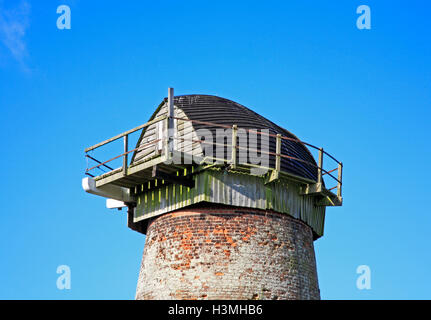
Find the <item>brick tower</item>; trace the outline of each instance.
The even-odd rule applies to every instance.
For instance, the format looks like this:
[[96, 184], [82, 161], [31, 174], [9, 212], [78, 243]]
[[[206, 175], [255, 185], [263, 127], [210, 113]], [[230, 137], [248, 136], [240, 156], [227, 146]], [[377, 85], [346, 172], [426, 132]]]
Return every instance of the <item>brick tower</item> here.
[[[95, 164], [86, 170], [87, 178], [83, 179], [83, 187], [88, 192], [108, 198], [107, 205], [111, 208], [128, 206], [128, 227], [146, 235], [145, 245], [135, 299], [320, 299], [313, 241], [323, 235], [326, 206], [338, 206], [342, 204], [342, 164], [322, 149], [301, 141], [293, 134], [238, 103], [217, 96], [199, 95], [173, 96], [173, 89], [169, 89], [169, 95], [162, 102], [147, 123], [86, 149], [86, 157]], [[122, 153], [109, 160], [99, 161], [90, 152], [119, 139], [125, 140]], [[134, 150], [128, 150], [129, 136], [140, 131]], [[324, 155], [336, 168], [327, 171], [323, 167]], [[116, 170], [107, 164], [119, 159], [123, 162]], [[108, 172], [95, 176], [94, 170], [104, 168]], [[336, 186], [327, 190], [325, 179]], [[318, 164], [310, 150], [317, 150]]]

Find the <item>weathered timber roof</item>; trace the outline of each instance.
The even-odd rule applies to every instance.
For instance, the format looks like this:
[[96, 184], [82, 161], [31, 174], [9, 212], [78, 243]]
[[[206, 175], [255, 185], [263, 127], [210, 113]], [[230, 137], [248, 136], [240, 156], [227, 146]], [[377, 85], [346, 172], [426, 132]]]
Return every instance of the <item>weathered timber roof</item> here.
[[[231, 126], [235, 124], [240, 128], [261, 130], [262, 129], [268, 129], [270, 134], [280, 134], [285, 137], [298, 139], [295, 135], [271, 121], [242, 105], [230, 100], [216, 96], [208, 95], [195, 95], [190, 95], [174, 96], [174, 103], [175, 107], [181, 109], [190, 120], [196, 120]], [[304, 144], [282, 139], [281, 154], [297, 158], [314, 164], [314, 166], [300, 161], [286, 158], [281, 158], [281, 171], [289, 173], [312, 180], [317, 180], [317, 172], [316, 163], [312, 155], [308, 149]], [[213, 127], [206, 124], [193, 123], [194, 131], [203, 128], [209, 129], [214, 134], [217, 127]], [[269, 137], [269, 151], [275, 153], [276, 151], [276, 141], [275, 137]], [[157, 114], [158, 110], [168, 101], [166, 97], [152, 116], [153, 119]], [[270, 167], [274, 168], [275, 157], [270, 155]]]

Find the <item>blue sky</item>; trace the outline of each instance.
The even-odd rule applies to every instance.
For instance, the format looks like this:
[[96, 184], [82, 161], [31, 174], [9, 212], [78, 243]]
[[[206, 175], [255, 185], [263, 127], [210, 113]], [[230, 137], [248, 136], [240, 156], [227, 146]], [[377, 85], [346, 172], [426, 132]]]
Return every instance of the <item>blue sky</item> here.
[[[177, 94], [214, 94], [239, 102], [291, 131], [304, 140], [323, 147], [344, 162], [344, 207], [327, 209], [325, 236], [315, 242], [320, 291], [323, 299], [429, 299], [431, 255], [430, 245], [431, 213], [429, 201], [430, 160], [431, 70], [431, 5], [424, 1], [162, 1], [0, 1], [0, 134], [1, 199], [2, 219], [0, 225], [0, 299], [133, 299], [145, 237], [127, 228], [125, 211], [111, 211], [105, 208], [104, 199], [84, 193], [80, 185], [85, 167], [84, 148], [147, 121], [171, 85]], [[371, 30], [356, 29], [356, 8], [363, 3], [371, 7]], [[72, 290], [58, 290], [56, 268], [64, 264], [71, 266]], [[71, 7], [71, 30], [57, 30], [57, 7], [63, 3]], [[356, 268], [364, 264], [371, 268], [371, 290], [358, 290]]]

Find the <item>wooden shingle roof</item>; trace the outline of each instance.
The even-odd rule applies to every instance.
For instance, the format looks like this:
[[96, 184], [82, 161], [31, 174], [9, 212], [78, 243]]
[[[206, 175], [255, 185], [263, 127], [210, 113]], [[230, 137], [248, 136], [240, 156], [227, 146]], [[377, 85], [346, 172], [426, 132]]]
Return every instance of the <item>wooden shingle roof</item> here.
[[[214, 123], [222, 125], [231, 126], [235, 124], [240, 128], [260, 130], [263, 129], [268, 129], [269, 133], [274, 135], [279, 134], [286, 137], [294, 139], [298, 139], [295, 135], [271, 121], [242, 105], [233, 101], [218, 96], [193, 94], [193, 95], [174, 96], [174, 106], [182, 110], [188, 119]], [[316, 167], [294, 159], [283, 158], [281, 161], [281, 170], [295, 175], [316, 181], [318, 172]], [[309, 150], [303, 143], [287, 140], [282, 140], [281, 153], [316, 165], [315, 160]], [[194, 130], [205, 128], [211, 130], [214, 135], [217, 127], [206, 124], [193, 123]], [[275, 137], [269, 137], [269, 151], [275, 153], [276, 151], [276, 141]], [[274, 168], [275, 156], [270, 155], [270, 167]], [[164, 105], [167, 101], [166, 97], [160, 106]], [[152, 116], [155, 117], [158, 111]]]

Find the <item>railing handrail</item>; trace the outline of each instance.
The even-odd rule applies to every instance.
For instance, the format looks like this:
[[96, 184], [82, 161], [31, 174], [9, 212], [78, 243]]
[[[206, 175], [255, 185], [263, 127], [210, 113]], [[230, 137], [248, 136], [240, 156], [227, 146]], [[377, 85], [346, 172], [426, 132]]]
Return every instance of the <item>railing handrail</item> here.
[[111, 138], [101, 142], [97, 144], [85, 149], [85, 153], [89, 152], [109, 143], [117, 140], [121, 138], [137, 131], [153, 124], [163, 120], [167, 118], [167, 116], [162, 116], [157, 118], [125, 132], [119, 134]]
[[[213, 126], [216, 126], [226, 128], [232, 128], [232, 126], [225, 125], [204, 121], [196, 120], [184, 118], [176, 117], [172, 117], [173, 119], [192, 122], [202, 124]], [[293, 138], [284, 136], [281, 136], [281, 139], [295, 142], [303, 144], [313, 148], [317, 150], [320, 150], [320, 148], [316, 146], [298, 139]], [[264, 132], [260, 132], [252, 129], [244, 128], [237, 128], [239, 129], [243, 129], [247, 131], [248, 132], [252, 132], [257, 134], [266, 135], [272, 137], [277, 138], [277, 134], [273, 134]], [[324, 150], [323, 152], [332, 159], [339, 164], [341, 163], [334, 157]]]
[[[129, 153], [137, 151], [150, 145], [164, 140], [168, 143], [170, 139], [180, 139], [184, 141], [216, 145], [220, 145], [225, 147], [232, 146], [232, 156], [231, 160], [234, 167], [236, 166], [236, 150], [239, 149], [253, 150], [262, 153], [272, 155], [276, 157], [276, 162], [275, 171], [281, 172], [280, 163], [280, 159], [285, 158], [305, 163], [318, 169], [318, 182], [322, 182], [324, 175], [328, 175], [337, 182], [337, 186], [328, 190], [337, 189], [337, 195], [341, 198], [342, 174], [342, 163], [321, 148], [297, 139], [283, 136], [280, 134], [273, 134], [264, 132], [260, 132], [253, 129], [242, 128], [238, 128], [237, 125], [229, 126], [205, 121], [195, 120], [171, 116], [171, 118], [165, 115], [154, 119], [146, 123], [108, 139], [93, 146], [85, 149], [85, 153], [87, 153], [109, 143], [124, 137], [124, 152], [117, 156], [106, 161], [102, 162], [86, 154], [85, 156], [99, 164], [88, 169], [84, 172], [90, 176], [88, 172], [101, 166], [114, 170], [105, 164], [123, 156], [123, 174], [127, 176], [127, 157]], [[136, 148], [132, 150], [128, 150], [128, 135], [160, 121], [166, 120], [167, 118], [192, 122], [212, 126], [216, 126], [226, 128], [233, 128], [233, 133], [232, 140], [234, 144], [228, 144], [192, 139], [186, 139], [174, 136], [156, 139], [144, 145], [140, 145]], [[247, 131], [276, 138], [277, 146], [277, 152], [272, 152], [244, 147], [236, 145], [238, 129], [243, 129]], [[319, 161], [318, 165], [305, 160], [294, 157], [281, 153], [281, 140], [287, 140], [306, 145], [319, 151]], [[328, 171], [323, 168], [323, 155], [327, 155], [338, 164], [337, 168]], [[331, 173], [338, 170], [338, 178], [334, 177]], [[229, 161], [229, 159], [224, 160]]]
[[[85, 156], [95, 161], [99, 164], [88, 169], [86, 169], [86, 172], [90, 171], [102, 165], [107, 167], [106, 164], [107, 163], [112, 161], [116, 159], [126, 155], [132, 152], [137, 151], [150, 145], [158, 143], [162, 139], [156, 139], [144, 145], [140, 145], [140, 146], [132, 150], [130, 150], [119, 155], [104, 162], [100, 162], [100, 161], [88, 155]], [[111, 168], [109, 168], [112, 170], [115, 170]]]
[[[289, 159], [305, 163], [316, 168], [320, 167], [316, 165], [315, 164], [308, 161], [287, 155], [280, 153], [271, 152], [252, 148], [237, 146], [238, 149], [243, 149], [267, 154], [269, 155], [278, 156]], [[219, 146], [225, 146], [223, 147], [229, 146], [233, 146], [232, 144], [228, 145], [229, 144], [224, 144], [213, 142], [202, 140], [191, 139], [187, 139], [179, 137], [175, 137], [174, 139], [198, 143], [209, 144]], [[336, 182], [343, 183], [340, 181], [330, 173], [339, 169], [337, 168], [328, 171], [323, 168], [319, 168], [325, 173], [321, 175], [325, 175], [327, 174], [333, 178]], [[225, 159], [228, 160], [230, 159]]]

